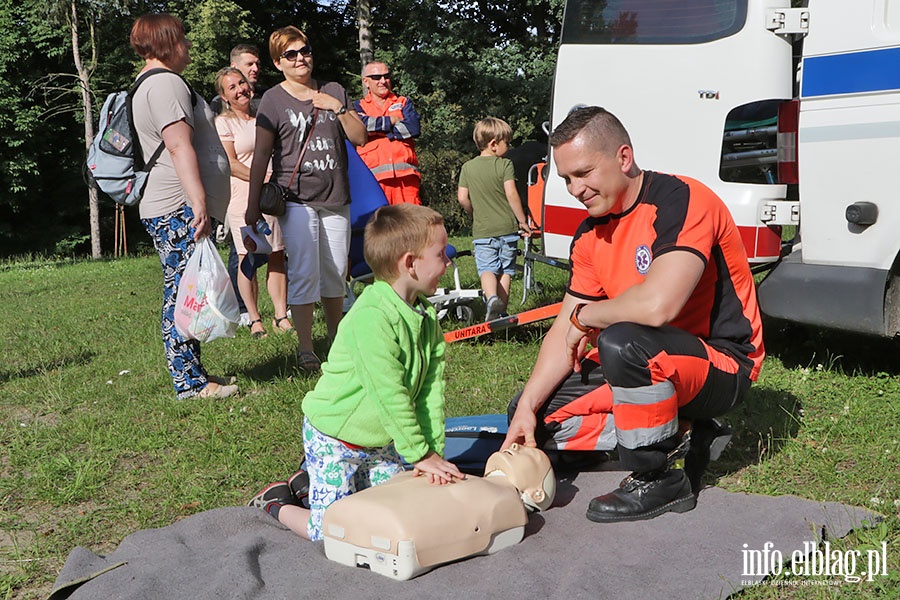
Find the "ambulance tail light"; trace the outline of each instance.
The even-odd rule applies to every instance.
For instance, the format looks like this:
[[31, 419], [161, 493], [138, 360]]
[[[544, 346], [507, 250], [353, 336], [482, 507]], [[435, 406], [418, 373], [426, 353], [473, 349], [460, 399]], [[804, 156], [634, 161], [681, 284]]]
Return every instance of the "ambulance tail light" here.
[[777, 174], [779, 183], [788, 184], [799, 184], [799, 175], [797, 151], [797, 137], [798, 133], [800, 100], [790, 100], [780, 104], [778, 111], [777, 142]]

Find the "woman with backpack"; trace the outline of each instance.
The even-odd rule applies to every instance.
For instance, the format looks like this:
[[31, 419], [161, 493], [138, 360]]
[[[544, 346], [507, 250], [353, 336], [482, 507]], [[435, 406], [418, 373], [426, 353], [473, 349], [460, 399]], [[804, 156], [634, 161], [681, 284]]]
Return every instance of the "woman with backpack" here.
[[141, 73], [155, 70], [134, 93], [132, 104], [134, 126], [145, 162], [162, 141], [166, 146], [150, 172], [140, 205], [140, 217], [160, 257], [164, 275], [162, 314], [162, 335], [166, 358], [177, 398], [182, 399], [195, 396], [221, 398], [236, 394], [239, 388], [222, 378], [209, 375], [201, 364], [199, 342], [182, 338], [175, 328], [174, 311], [179, 282], [197, 242], [212, 232], [212, 217], [223, 222], [230, 194], [228, 159], [218, 137], [213, 121], [214, 116], [204, 99], [196, 95], [180, 74], [190, 62], [189, 50], [191, 43], [186, 39], [182, 22], [172, 14], [145, 14], [136, 20], [130, 34], [130, 45], [146, 63]]

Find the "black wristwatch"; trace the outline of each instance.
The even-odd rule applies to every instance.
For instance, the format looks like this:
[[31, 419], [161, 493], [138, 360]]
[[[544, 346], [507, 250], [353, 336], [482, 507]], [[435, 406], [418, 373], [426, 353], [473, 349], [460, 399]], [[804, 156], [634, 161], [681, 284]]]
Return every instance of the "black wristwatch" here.
[[345, 106], [341, 106], [341, 108], [335, 113], [339, 116], [344, 114], [348, 111], [347, 110]]

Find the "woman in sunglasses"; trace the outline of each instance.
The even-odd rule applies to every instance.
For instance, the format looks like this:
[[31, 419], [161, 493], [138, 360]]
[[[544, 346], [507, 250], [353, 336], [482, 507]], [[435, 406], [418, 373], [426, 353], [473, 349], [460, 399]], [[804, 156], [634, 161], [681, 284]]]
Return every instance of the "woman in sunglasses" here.
[[197, 340], [184, 340], [174, 326], [175, 302], [181, 277], [198, 240], [210, 234], [212, 227], [211, 217], [223, 222], [230, 195], [229, 163], [213, 123], [214, 115], [203, 98], [195, 94], [180, 75], [190, 62], [189, 50], [191, 43], [185, 36], [182, 22], [175, 16], [163, 13], [143, 15], [136, 20], [130, 34], [130, 45], [145, 62], [141, 74], [150, 73], [133, 94], [134, 125], [145, 163], [158, 152], [158, 159], [150, 171], [139, 209], [141, 220], [149, 234], [160, 257], [164, 275], [164, 288], [162, 310], [162, 332], [165, 354], [176, 394], [179, 399], [195, 396], [220, 398], [235, 394], [239, 389], [229, 381], [209, 375], [200, 362], [200, 346]]
[[271, 156], [273, 181], [289, 189], [286, 213], [279, 218], [288, 257], [288, 302], [299, 339], [298, 362], [300, 369], [307, 374], [318, 372], [322, 364], [313, 351], [312, 324], [315, 303], [321, 300], [329, 339], [333, 339], [342, 313], [349, 249], [349, 186], [345, 138], [358, 147], [367, 141], [366, 129], [350, 102], [347, 92], [339, 83], [313, 79], [313, 53], [306, 35], [296, 27], [288, 26], [275, 31], [270, 35], [269, 50], [275, 66], [286, 79], [263, 95], [257, 114], [256, 139], [250, 175], [246, 223], [253, 224], [260, 218], [259, 197]]

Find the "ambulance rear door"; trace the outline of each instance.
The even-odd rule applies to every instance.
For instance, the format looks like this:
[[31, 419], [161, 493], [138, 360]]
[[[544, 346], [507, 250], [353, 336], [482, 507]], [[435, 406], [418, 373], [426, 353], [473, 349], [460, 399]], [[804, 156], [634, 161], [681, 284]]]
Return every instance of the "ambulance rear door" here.
[[[730, 129], [770, 118], [768, 110], [794, 95], [791, 41], [767, 29], [774, 8], [790, 7], [790, 0], [567, 0], [554, 85], [551, 126], [560, 123], [572, 109], [581, 105], [600, 105], [619, 117], [631, 135], [640, 168], [695, 177], [715, 190], [728, 205], [740, 229], [751, 261], [764, 262], [776, 259], [780, 250], [780, 234], [759, 220], [765, 202], [784, 199], [787, 187], [759, 177], [757, 182], [726, 181], [722, 177], [723, 138], [728, 120]], [[543, 217], [546, 255], [556, 258], [567, 258], [572, 234], [587, 212], [568, 193], [551, 160], [551, 171], [547, 179]], [[758, 106], [766, 107], [762, 114], [754, 114]], [[774, 150], [768, 161], [775, 163]]]
[[[840, 0], [820, 0], [812, 5], [810, 32], [804, 42], [798, 147], [801, 205], [803, 214], [802, 255], [804, 263], [822, 265], [847, 265], [889, 271], [900, 253], [900, 204], [897, 200], [900, 179], [900, 0], [857, 0], [849, 11], [847, 3]], [[877, 217], [860, 224], [848, 221], [848, 210], [874, 208]]]

